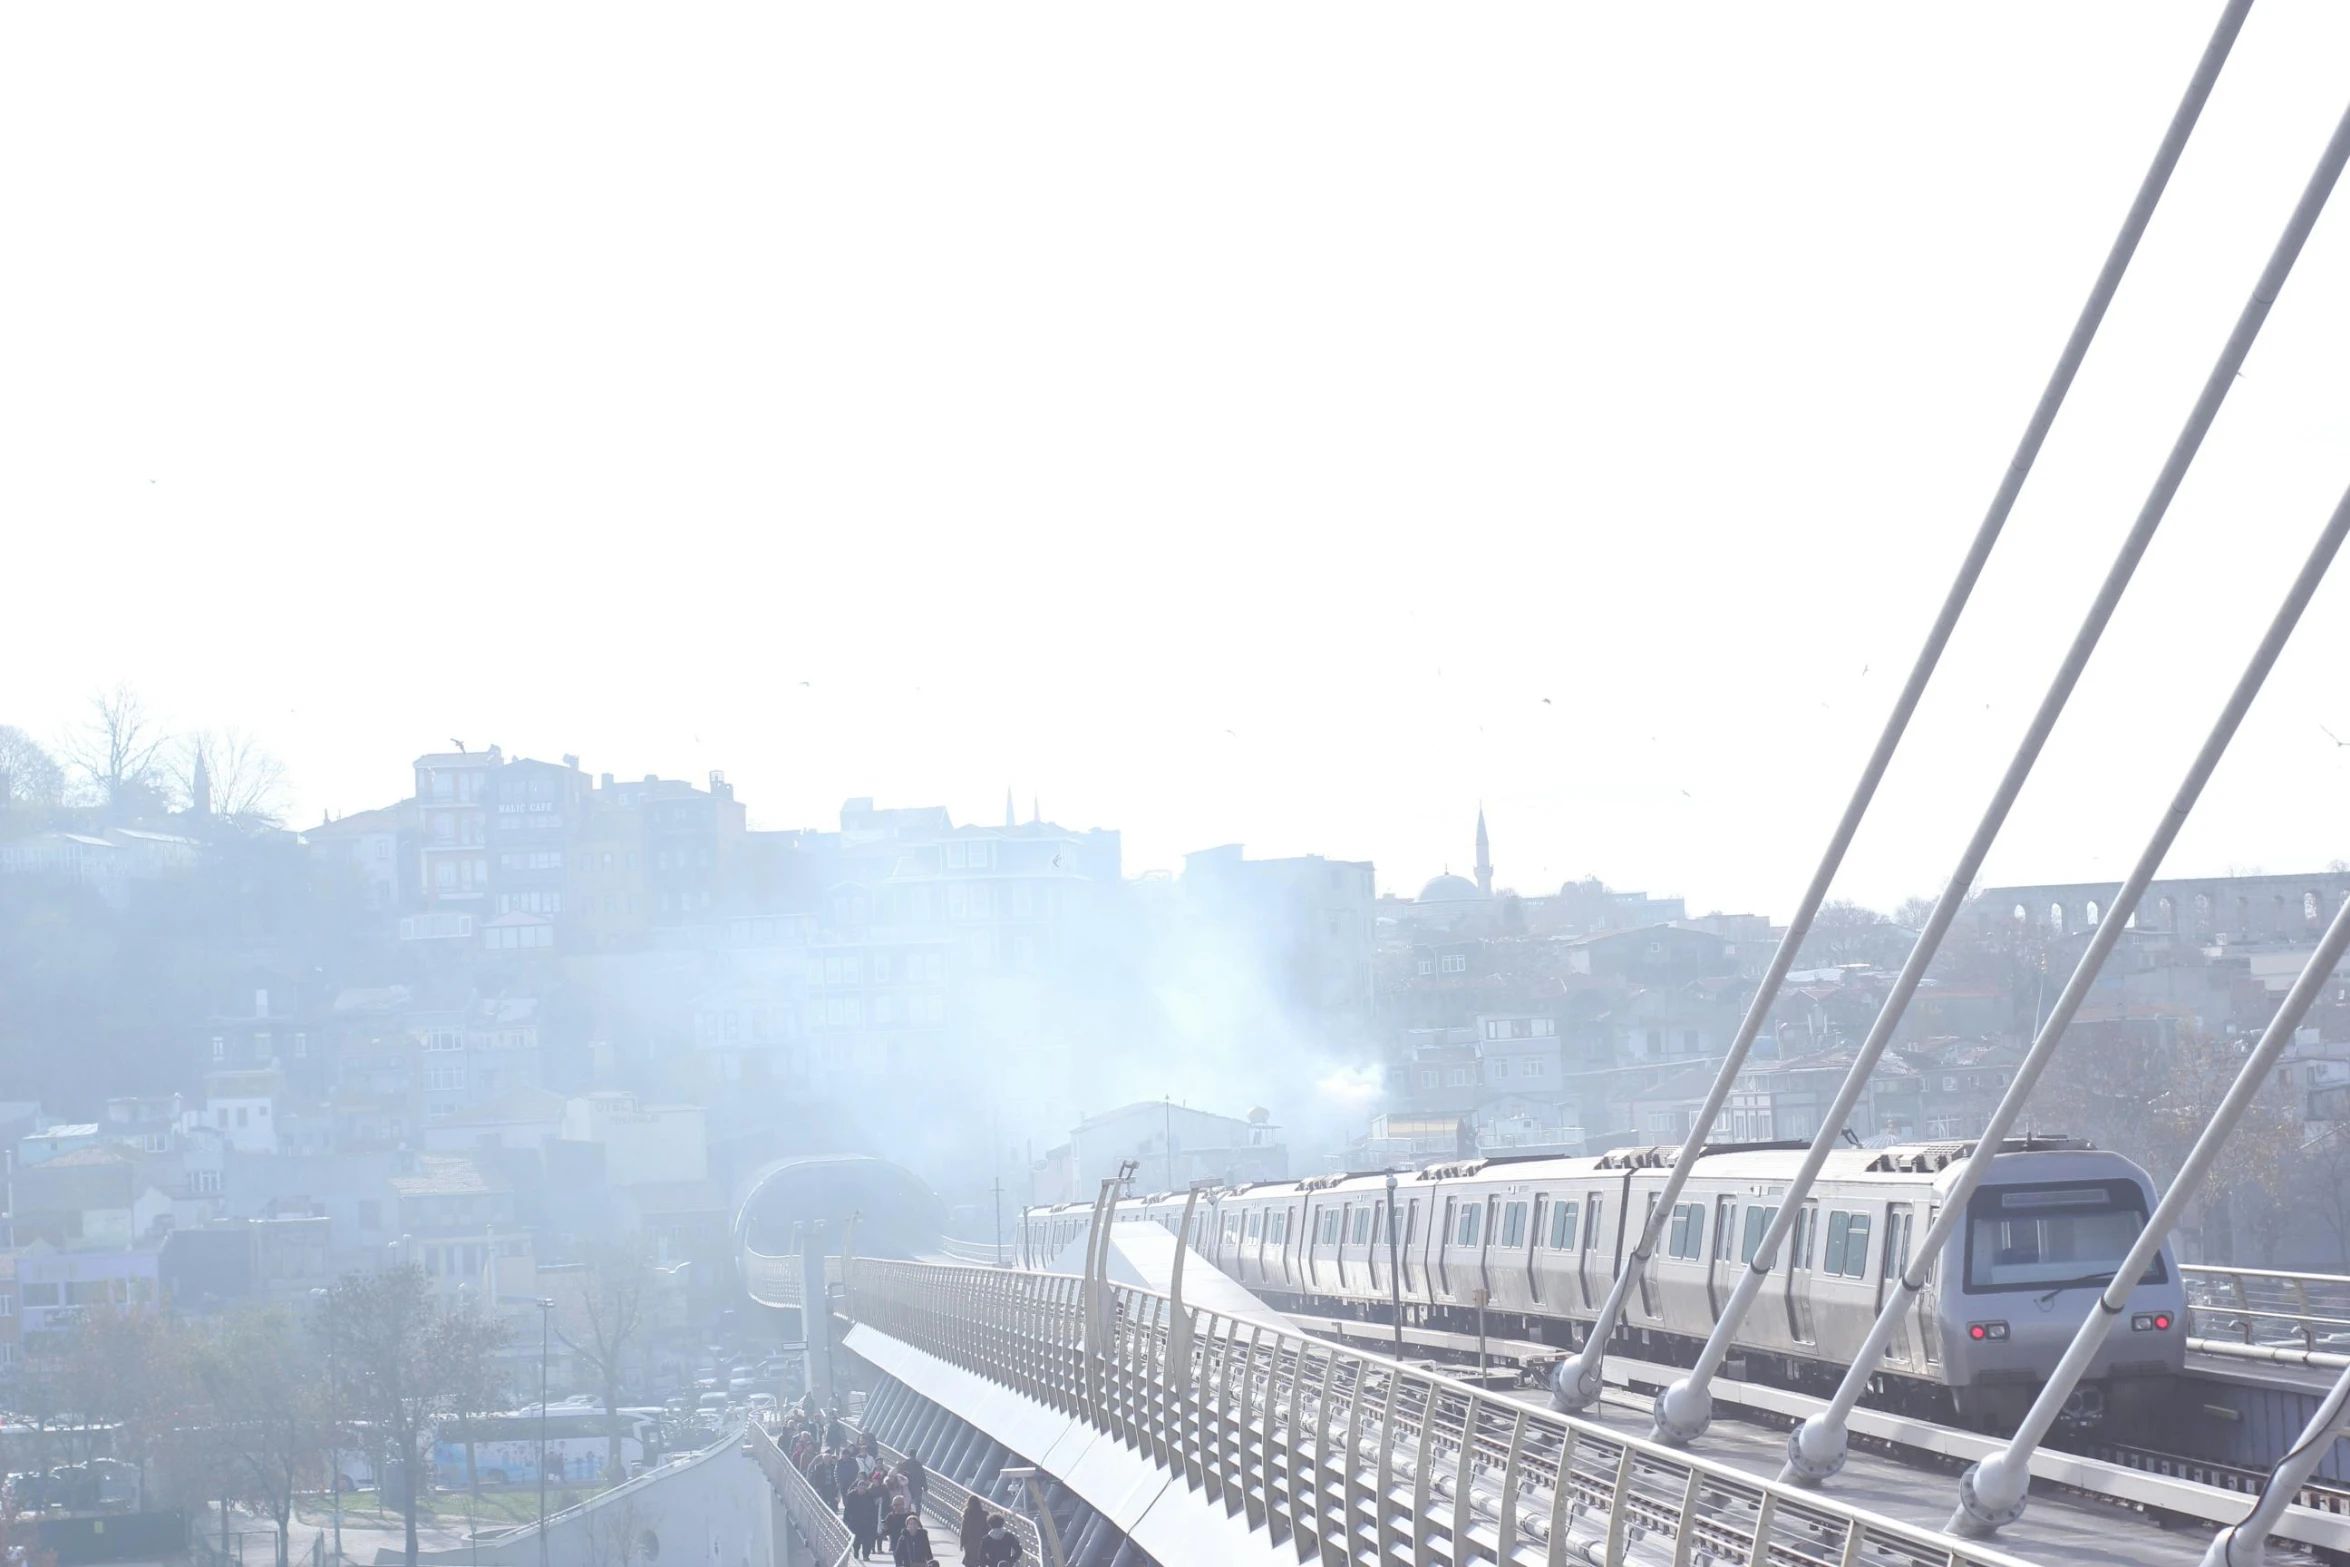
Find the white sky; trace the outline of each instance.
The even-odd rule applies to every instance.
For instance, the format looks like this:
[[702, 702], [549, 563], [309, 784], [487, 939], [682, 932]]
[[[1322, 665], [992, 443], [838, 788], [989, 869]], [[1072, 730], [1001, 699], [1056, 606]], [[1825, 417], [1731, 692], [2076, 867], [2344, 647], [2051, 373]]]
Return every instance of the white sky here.
[[[17, 6], [0, 15], [0, 563], [0, 719], [54, 737], [98, 686], [129, 678], [180, 723], [249, 726], [290, 763], [300, 823], [402, 794], [410, 757], [458, 738], [627, 774], [728, 771], [762, 826], [825, 825], [854, 793], [994, 820], [1007, 784], [1066, 824], [1123, 827], [1134, 869], [1216, 842], [1378, 860], [1383, 888], [1465, 867], [1482, 799], [1503, 883], [1538, 891], [1574, 874], [1783, 915], [1802, 883], [2218, 11], [2217, 1], [1976, 4], [1959, 5], [98, 8]], [[2343, 104], [2350, 10], [2332, 0], [2261, 0], [1839, 891], [1881, 903], [1938, 887]], [[1988, 871], [1993, 881], [2121, 874], [2350, 469], [2350, 211], [2326, 218]], [[2345, 802], [2350, 588], [2325, 590], [2172, 866], [2299, 868], [2350, 855]]]

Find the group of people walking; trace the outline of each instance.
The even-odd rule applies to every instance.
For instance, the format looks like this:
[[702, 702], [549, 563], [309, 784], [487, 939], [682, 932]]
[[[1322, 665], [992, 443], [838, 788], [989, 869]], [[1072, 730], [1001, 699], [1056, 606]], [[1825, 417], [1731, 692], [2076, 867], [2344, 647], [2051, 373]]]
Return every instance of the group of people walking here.
[[[880, 1548], [897, 1567], [930, 1567], [938, 1561], [923, 1514], [928, 1476], [920, 1459], [909, 1454], [892, 1467], [884, 1463], [878, 1446], [870, 1435], [852, 1432], [836, 1412], [819, 1412], [806, 1402], [786, 1419], [778, 1441], [827, 1506], [836, 1509], [852, 1537], [852, 1553], [858, 1561], [872, 1561]], [[1023, 1550], [1002, 1514], [991, 1512], [976, 1495], [968, 1500], [958, 1540], [967, 1567], [1020, 1567]]]

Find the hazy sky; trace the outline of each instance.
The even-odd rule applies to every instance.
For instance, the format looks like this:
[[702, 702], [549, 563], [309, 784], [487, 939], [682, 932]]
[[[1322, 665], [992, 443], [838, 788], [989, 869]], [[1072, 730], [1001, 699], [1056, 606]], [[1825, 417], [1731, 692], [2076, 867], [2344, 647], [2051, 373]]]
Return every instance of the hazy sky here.
[[[109, 8], [16, 6], [1, 16], [0, 719], [53, 737], [98, 686], [129, 678], [181, 723], [247, 725], [289, 761], [301, 823], [404, 793], [408, 759], [457, 738], [629, 774], [728, 772], [761, 826], [828, 825], [851, 794], [995, 819], [1007, 785], [1063, 823], [1123, 827], [1134, 869], [1213, 843], [1377, 859], [1383, 888], [1466, 866], [1482, 800], [1503, 882], [1534, 891], [1587, 872], [1717, 907], [1787, 911], [1983, 507], [2218, 9], [2217, 0], [1958, 5]], [[1879, 903], [1938, 887], [2350, 91], [2350, 6], [2261, 0], [1840, 889]], [[1992, 881], [2120, 874], [2350, 472], [2350, 210], [2325, 219], [1989, 869]], [[2172, 864], [2293, 870], [2347, 856], [2350, 589], [2329, 584]]]

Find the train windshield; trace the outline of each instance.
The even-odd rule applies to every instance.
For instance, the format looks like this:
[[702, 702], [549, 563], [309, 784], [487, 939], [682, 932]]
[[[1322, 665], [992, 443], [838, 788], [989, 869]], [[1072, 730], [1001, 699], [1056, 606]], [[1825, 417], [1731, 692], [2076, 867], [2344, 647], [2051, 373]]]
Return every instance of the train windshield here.
[[[2144, 1197], [2135, 1182], [2121, 1179], [2107, 1181], [1984, 1186], [1969, 1204], [1966, 1252], [1966, 1292], [1973, 1293], [2102, 1285], [2109, 1282], [2148, 1220]], [[2140, 1282], [2161, 1283], [2167, 1277], [2159, 1252]]]

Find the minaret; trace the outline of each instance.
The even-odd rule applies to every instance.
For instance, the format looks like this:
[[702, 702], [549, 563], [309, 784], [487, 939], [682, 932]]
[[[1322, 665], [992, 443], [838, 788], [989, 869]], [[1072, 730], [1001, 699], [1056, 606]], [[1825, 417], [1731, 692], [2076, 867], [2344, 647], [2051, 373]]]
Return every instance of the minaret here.
[[1015, 810], [1012, 790], [1007, 786], [1003, 825], [1008, 828], [1016, 826]]
[[1492, 868], [1490, 860], [1488, 835], [1481, 804], [1478, 813], [1475, 842], [1476, 858], [1476, 880], [1482, 895], [1490, 898], [1492, 894]]
[[205, 756], [202, 747], [197, 747], [195, 753], [190, 791], [191, 797], [191, 813], [199, 817], [208, 817], [211, 813], [211, 782]]

